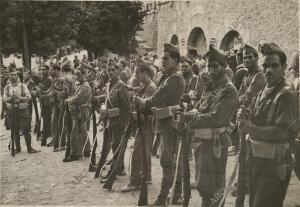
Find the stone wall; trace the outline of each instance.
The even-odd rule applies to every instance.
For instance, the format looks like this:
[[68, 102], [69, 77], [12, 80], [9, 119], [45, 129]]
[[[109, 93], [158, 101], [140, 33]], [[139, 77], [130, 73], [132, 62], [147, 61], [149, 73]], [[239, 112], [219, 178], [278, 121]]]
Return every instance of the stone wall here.
[[156, 26], [158, 31], [157, 38], [157, 53], [160, 58], [162, 51], [162, 47], [165, 42], [169, 42], [174, 34], [178, 37], [181, 54], [186, 54], [189, 37], [193, 29], [198, 28], [203, 31], [201, 39], [202, 43], [198, 44], [198, 50], [201, 54], [205, 52], [211, 38], [216, 38], [217, 47], [219, 47], [224, 37], [228, 32], [233, 30], [238, 32], [243, 42], [257, 48], [258, 44], [262, 42], [271, 41], [277, 44], [286, 52], [289, 57], [293, 51], [299, 47], [298, 8], [298, 3], [294, 0], [254, 0], [250, 1], [246, 0], [200, 0], [196, 1], [191, 1], [169, 2], [158, 6], [157, 20], [157, 24], [153, 21], [146, 20], [144, 27], [145, 40], [150, 42], [146, 44], [152, 45], [156, 38], [152, 37]]
[[156, 11], [152, 11], [147, 14], [144, 19], [144, 23], [143, 27], [144, 31], [141, 31], [138, 33], [139, 37], [146, 41], [146, 44], [150, 47], [155, 51], [157, 51], [157, 41], [158, 33], [157, 28], [158, 16], [158, 12]]

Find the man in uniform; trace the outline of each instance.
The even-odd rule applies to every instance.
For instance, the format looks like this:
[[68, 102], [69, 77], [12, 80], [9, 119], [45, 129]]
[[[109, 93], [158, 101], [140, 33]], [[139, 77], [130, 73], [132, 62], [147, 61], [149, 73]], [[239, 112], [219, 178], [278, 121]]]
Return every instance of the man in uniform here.
[[215, 206], [220, 200], [215, 201], [215, 197], [217, 193], [221, 193], [225, 185], [225, 181], [227, 158], [227, 149], [230, 145], [230, 139], [226, 131], [226, 129], [231, 120], [238, 102], [236, 89], [228, 79], [225, 74], [225, 70], [227, 62], [227, 54], [224, 52], [210, 45], [208, 53], [206, 54], [208, 71], [212, 80], [212, 81], [208, 88], [204, 91], [199, 103], [198, 111], [190, 111], [186, 113], [181, 113], [181, 121], [185, 123], [186, 121], [189, 128], [194, 131], [192, 143], [194, 151], [194, 155], [196, 164], [196, 188], [202, 198], [202, 207]]
[[[170, 106], [178, 105], [180, 98], [184, 94], [185, 86], [185, 82], [183, 76], [178, 72], [179, 68], [180, 55], [178, 47], [170, 44], [164, 44], [164, 52], [162, 58], [162, 64], [166, 73], [168, 77], [164, 81], [154, 95], [148, 98], [144, 99], [137, 97], [135, 101], [140, 104], [141, 109], [149, 109], [152, 107], [160, 108], [160, 111], [168, 111]], [[161, 152], [160, 161], [162, 168], [162, 176], [161, 189], [159, 195], [157, 199], [153, 205], [158, 206], [165, 205], [169, 191], [172, 185], [175, 173], [175, 159], [178, 146], [179, 142], [176, 132], [172, 124], [172, 117], [161, 117], [162, 119], [156, 119], [155, 133], [160, 133], [161, 139], [160, 146]], [[181, 184], [180, 179], [175, 178], [177, 179], [174, 196], [174, 203], [177, 203], [181, 195]]]
[[[28, 101], [30, 101], [31, 97], [28, 89], [25, 84], [18, 81], [18, 76], [16, 70], [12, 68], [10, 75], [10, 83], [7, 84], [4, 89], [3, 100], [7, 107], [7, 112], [10, 128], [12, 130], [14, 130], [14, 138], [16, 145], [16, 153], [21, 152], [20, 139], [20, 130], [22, 130], [24, 134], [27, 149], [28, 153], [36, 153], [40, 151], [34, 149], [31, 145], [31, 133], [30, 135], [31, 127], [31, 116], [29, 113], [28, 105]], [[12, 129], [12, 123], [15, 126]], [[16, 109], [15, 113], [12, 112]], [[14, 113], [15, 117], [12, 117]], [[11, 122], [14, 120], [14, 123]]]
[[[131, 111], [131, 106], [129, 98], [129, 93], [127, 87], [118, 77], [120, 72], [119, 67], [115, 60], [109, 59], [107, 66], [107, 72], [109, 77], [109, 81], [106, 85], [106, 94], [104, 95], [93, 97], [93, 102], [104, 103], [107, 109], [107, 117], [103, 118], [105, 119], [104, 127], [108, 129], [108, 134], [111, 141], [111, 146], [113, 153], [116, 153], [113, 159], [113, 162], [116, 162], [119, 154], [117, 150], [121, 142], [122, 136], [125, 128], [128, 123]], [[125, 170], [124, 159], [123, 157], [122, 163], [117, 171], [117, 175], [126, 175]]]
[[61, 76], [60, 75], [60, 71], [61, 69], [59, 65], [54, 65], [51, 70], [51, 74], [53, 78], [53, 80], [51, 88], [51, 92], [53, 100], [53, 107], [52, 126], [51, 131], [54, 149], [54, 152], [64, 149], [65, 145], [65, 133], [63, 133], [63, 131], [62, 124], [63, 126], [62, 117], [60, 120], [60, 116], [63, 116], [63, 112], [62, 108], [64, 95], [63, 92], [63, 80]]
[[[139, 189], [142, 179], [141, 175], [143, 163], [142, 162], [143, 153], [142, 148], [143, 149], [141, 145], [142, 143], [141, 139], [144, 139], [147, 161], [147, 183], [150, 183], [152, 181], [151, 172], [151, 152], [153, 140], [152, 119], [151, 111], [147, 110], [149, 111], [145, 112], [144, 119], [142, 125], [138, 130], [135, 137], [134, 150], [132, 155], [131, 170], [130, 181], [128, 185], [124, 186], [121, 190], [121, 192], [127, 192], [132, 190]], [[144, 87], [142, 93], [142, 98], [147, 98], [152, 96], [156, 92], [157, 88], [155, 84], [152, 80], [150, 76], [151, 76], [151, 69], [149, 65], [145, 63], [142, 59], [137, 59], [137, 64], [135, 70], [135, 75], [138, 81], [142, 83]], [[137, 123], [140, 124], [142, 123]]]
[[41, 146], [48, 146], [52, 146], [52, 141], [47, 145], [47, 138], [52, 136], [51, 135], [51, 118], [52, 108], [50, 100], [50, 93], [52, 82], [52, 80], [49, 73], [49, 68], [46, 64], [41, 67], [42, 75], [42, 81], [40, 84], [40, 95], [39, 93], [41, 108], [41, 116], [43, 119], [43, 128]]
[[279, 46], [273, 43], [266, 43], [260, 46], [260, 51], [263, 56], [262, 65], [266, 83], [265, 87], [252, 102], [250, 112], [243, 107], [239, 110], [238, 115], [239, 125], [240, 129], [249, 134], [250, 145], [249, 166], [250, 184], [249, 201], [249, 206], [254, 207], [282, 207], [291, 176], [292, 162], [290, 144], [296, 136], [299, 116], [296, 101], [296, 95], [287, 85], [284, 78], [286, 66], [286, 56]]
[[[64, 75], [63, 78], [63, 84], [64, 100], [65, 100], [75, 95], [76, 89], [75, 85], [75, 81], [76, 81], [72, 73], [73, 68], [72, 67], [69, 63], [65, 63], [67, 64], [62, 65], [62, 71]], [[63, 127], [63, 131], [64, 129], [66, 134], [67, 140], [67, 144], [66, 148], [65, 157], [66, 158], [70, 157], [70, 144], [72, 126], [72, 122], [68, 105], [63, 104], [62, 109], [63, 113], [61, 113], [62, 115], [61, 119], [64, 124]]]
[[84, 76], [84, 72], [80, 70], [76, 70], [75, 73], [78, 84], [76, 94], [65, 100], [64, 101], [65, 104], [68, 104], [71, 115], [72, 123], [72, 130], [70, 136], [70, 155], [63, 160], [65, 162], [70, 162], [75, 160], [79, 160], [82, 155], [89, 156], [90, 152], [90, 144], [88, 139], [86, 122], [90, 120], [90, 112], [89, 112], [91, 96], [91, 88]]

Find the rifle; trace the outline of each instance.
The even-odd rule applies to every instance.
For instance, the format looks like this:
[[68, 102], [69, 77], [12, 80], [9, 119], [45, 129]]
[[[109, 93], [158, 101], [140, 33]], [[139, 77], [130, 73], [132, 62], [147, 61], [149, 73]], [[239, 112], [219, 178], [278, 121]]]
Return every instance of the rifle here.
[[[179, 121], [179, 131], [181, 139], [182, 145], [182, 150], [183, 178], [182, 180], [183, 184], [183, 207], [188, 207], [190, 198], [191, 198], [190, 176], [189, 157], [189, 144], [187, 138], [187, 128], [186, 128], [184, 123], [180, 123]], [[182, 100], [180, 102], [180, 110], [182, 111], [186, 111]]]
[[132, 116], [130, 116], [130, 120], [128, 122], [121, 140], [118, 158], [115, 164], [114, 162], [113, 165], [106, 181], [102, 188], [106, 189], [111, 190], [115, 179], [117, 174], [117, 170], [119, 169], [126, 151], [127, 143], [131, 133], [133, 125], [132, 122]]
[[37, 103], [36, 98], [35, 96], [32, 96], [32, 101], [35, 113], [35, 122], [36, 120], [34, 131], [35, 132], [37, 133], [37, 137], [40, 137], [41, 136], [40, 127], [40, 120], [39, 116]]
[[101, 155], [99, 162], [97, 164], [96, 172], [94, 177], [97, 178], [99, 177], [101, 169], [102, 169], [106, 162], [106, 160], [110, 151], [111, 147], [110, 146], [110, 137], [108, 135], [108, 129], [106, 128], [104, 128], [103, 135], [103, 141]]
[[145, 137], [143, 128], [145, 128], [145, 124], [146, 120], [142, 120], [145, 122], [143, 123], [141, 119], [141, 115], [139, 110], [137, 110], [137, 114], [138, 130], [140, 131], [141, 135], [141, 141], [142, 159], [143, 164], [142, 167], [142, 176], [141, 189], [138, 202], [138, 206], [141, 206], [148, 205], [148, 190], [146, 181], [147, 179], [147, 157], [146, 152], [147, 154], [146, 148], [146, 144], [145, 140], [146, 136]]
[[[240, 145], [239, 164], [238, 180], [237, 185], [237, 194], [236, 198], [235, 207], [243, 207], [244, 205], [245, 196], [246, 186], [246, 138], [245, 140], [246, 135], [245, 133], [240, 130], [239, 129]], [[248, 102], [245, 100], [243, 105], [246, 106], [246, 102]]]
[[[15, 137], [16, 133], [15, 131], [16, 125], [16, 121], [20, 121], [18, 120], [16, 120], [16, 111], [14, 106], [15, 102], [14, 98], [12, 98], [12, 112], [11, 127], [11, 154], [14, 158], [15, 154]], [[14, 94], [13, 95], [14, 97]], [[10, 149], [10, 146], [9, 147]]]
[[94, 109], [91, 110], [93, 110], [92, 115], [93, 131], [93, 143], [94, 143], [93, 145], [91, 157], [89, 168], [89, 172], [90, 170], [91, 172], [96, 164], [96, 154], [97, 142], [97, 138], [96, 136], [97, 132], [96, 119], [96, 115]]

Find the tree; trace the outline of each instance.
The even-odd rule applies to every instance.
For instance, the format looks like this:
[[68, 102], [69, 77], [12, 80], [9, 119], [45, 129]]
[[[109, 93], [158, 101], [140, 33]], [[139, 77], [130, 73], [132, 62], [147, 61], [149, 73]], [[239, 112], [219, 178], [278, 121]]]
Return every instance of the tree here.
[[96, 56], [103, 54], [104, 49], [108, 49], [112, 52], [122, 55], [127, 55], [134, 52], [137, 45], [137, 42], [135, 38], [136, 33], [142, 29], [141, 27], [145, 14], [142, 10], [142, 2], [131, 2], [127, 1], [121, 2], [105, 2], [85, 2], [82, 6], [82, 20], [77, 23], [77, 34], [75, 37], [78, 43], [91, 52], [95, 52]]
[[[77, 3], [73, 2], [11, 2], [5, 1], [0, 3], [0, 30], [2, 31], [0, 35], [0, 47], [4, 54], [19, 53], [23, 54], [24, 67], [30, 69], [30, 56], [34, 53], [45, 58], [55, 53], [57, 48], [63, 45], [74, 36], [73, 30], [74, 30], [73, 22], [76, 17], [76, 8], [78, 8]], [[70, 9], [70, 13], [66, 12]]]

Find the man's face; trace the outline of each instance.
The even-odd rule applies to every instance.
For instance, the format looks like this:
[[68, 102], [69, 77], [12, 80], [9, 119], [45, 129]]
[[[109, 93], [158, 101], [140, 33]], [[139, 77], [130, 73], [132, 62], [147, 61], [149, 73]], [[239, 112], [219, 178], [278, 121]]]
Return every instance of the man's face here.
[[221, 65], [218, 61], [209, 59], [207, 61], [207, 65], [208, 71], [210, 75], [212, 80], [216, 80], [223, 76], [225, 73], [225, 67]]
[[110, 63], [108, 63], [107, 68], [107, 73], [109, 77], [110, 80], [111, 78], [111, 80], [115, 78], [119, 75], [119, 70], [115, 67], [117, 66], [115, 66]]
[[162, 66], [163, 66], [165, 71], [170, 72], [172, 71], [170, 70], [174, 70], [177, 66], [177, 63], [175, 59], [172, 58], [168, 52], [164, 52], [162, 58]]
[[251, 70], [252, 69], [257, 66], [258, 58], [258, 56], [255, 57], [253, 53], [243, 53], [243, 62], [246, 67]]
[[185, 62], [181, 64], [181, 70], [184, 75], [187, 74], [191, 73], [192, 70], [191, 69], [190, 65], [187, 63]]
[[282, 78], [284, 78], [286, 66], [286, 64], [282, 66], [280, 62], [280, 59], [278, 55], [274, 54], [270, 55], [267, 55], [263, 57], [262, 65], [263, 69], [263, 71], [266, 82], [267, 87], [272, 87], [276, 85]]
[[197, 57], [190, 53], [187, 53], [187, 57], [192, 61], [195, 61]]
[[41, 67], [41, 72], [43, 76], [44, 77], [45, 77], [49, 74], [47, 68], [45, 67]]
[[17, 81], [18, 77], [18, 76], [17, 72], [14, 72], [10, 73], [10, 78], [11, 82], [15, 82], [14, 83]]
[[81, 72], [76, 72], [76, 79], [78, 82], [82, 82], [83, 78], [83, 74], [82, 76]]
[[138, 67], [136, 65], [134, 72], [135, 76], [139, 82], [143, 82], [144, 78], [144, 74], [140, 71]]

